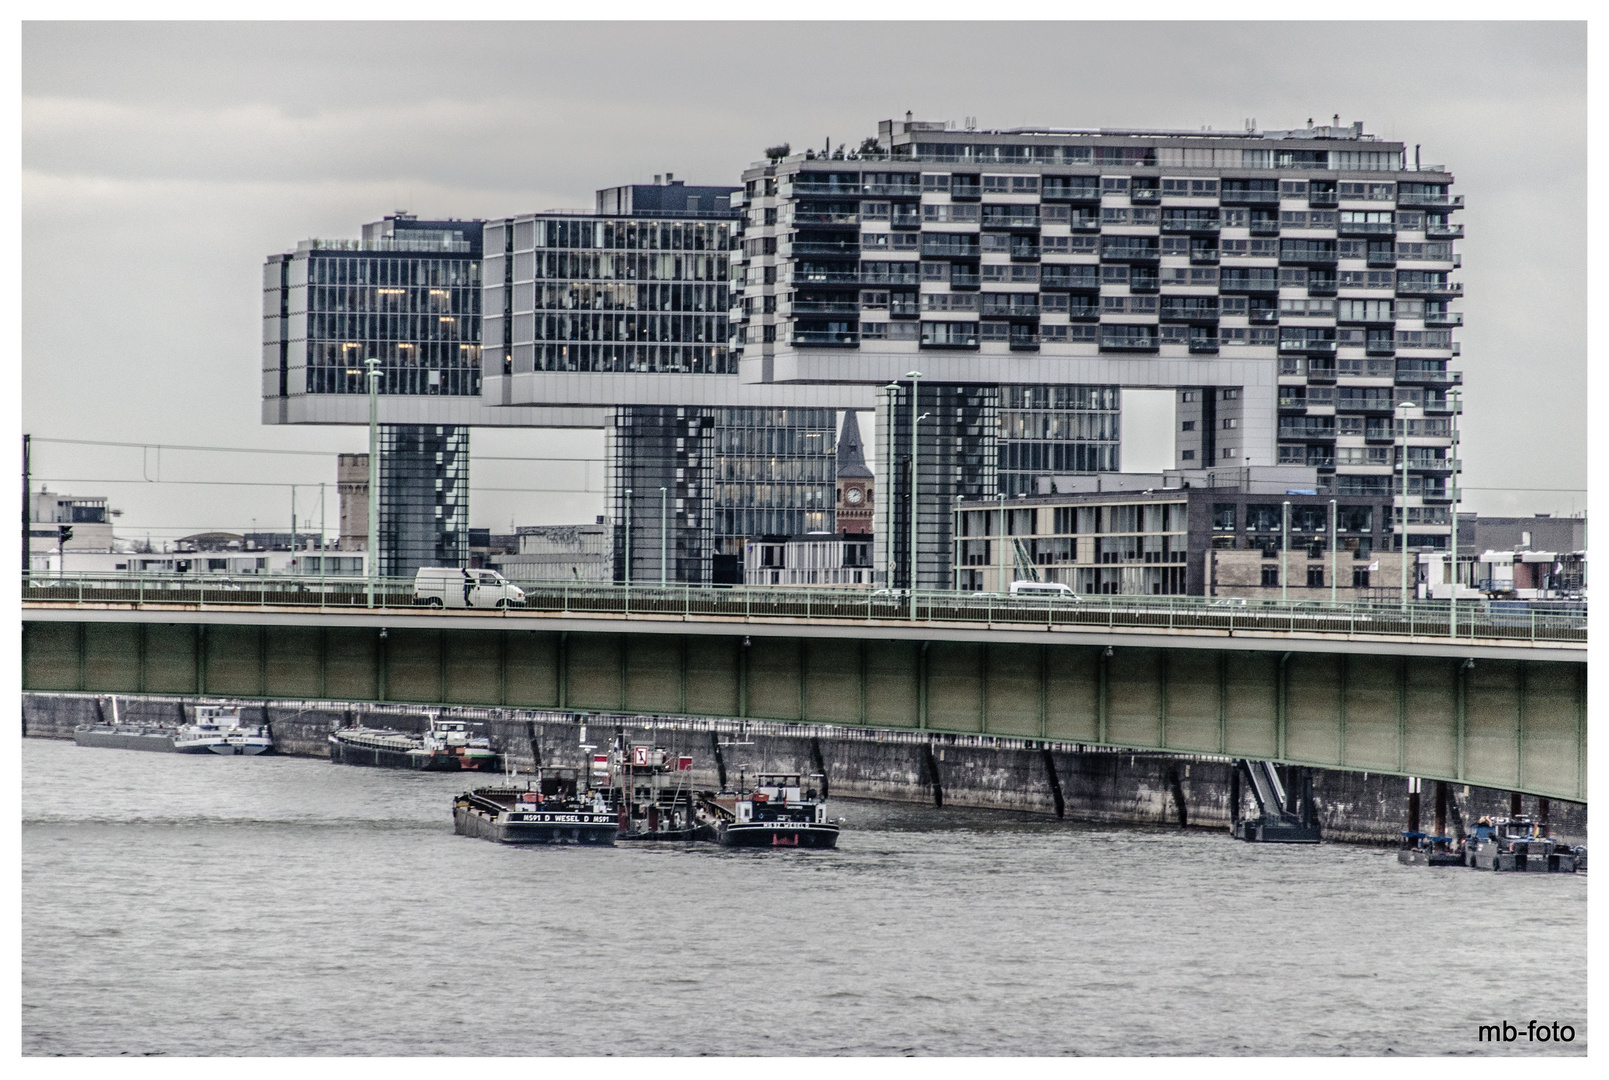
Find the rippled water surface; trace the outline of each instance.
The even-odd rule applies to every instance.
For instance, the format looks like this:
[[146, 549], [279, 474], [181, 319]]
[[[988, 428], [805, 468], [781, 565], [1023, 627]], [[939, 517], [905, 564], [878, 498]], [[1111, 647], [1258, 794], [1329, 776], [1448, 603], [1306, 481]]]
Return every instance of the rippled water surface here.
[[[1381, 849], [1255, 847], [1213, 833], [1078, 826], [1022, 815], [834, 800], [848, 824], [836, 852], [729, 851], [708, 845], [517, 849], [453, 835], [449, 800], [464, 786], [456, 777], [364, 769], [298, 758], [211, 758], [80, 748], [70, 743], [23, 739], [23, 1049], [28, 1054], [472, 1055], [715, 1054], [1369, 1054], [1585, 1052], [1586, 878], [1404, 869]], [[1478, 1044], [1478, 1024], [1533, 1020], [1574, 1024], [1570, 1046]]]

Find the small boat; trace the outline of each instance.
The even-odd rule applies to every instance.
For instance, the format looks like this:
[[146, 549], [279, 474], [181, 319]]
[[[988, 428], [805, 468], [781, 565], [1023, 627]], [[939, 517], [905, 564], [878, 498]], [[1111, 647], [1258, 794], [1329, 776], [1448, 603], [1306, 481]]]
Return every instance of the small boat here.
[[614, 846], [619, 829], [617, 813], [605, 803], [600, 791], [577, 792], [576, 769], [547, 769], [539, 771], [538, 781], [519, 787], [511, 781], [504, 786], [476, 788], [457, 797], [454, 802], [455, 833], [508, 844], [566, 844]]
[[1434, 836], [1418, 831], [1402, 832], [1402, 842], [1398, 852], [1398, 862], [1404, 865], [1439, 867], [1460, 867], [1466, 865], [1464, 846], [1452, 837], [1443, 835]]
[[827, 816], [825, 800], [817, 797], [816, 789], [802, 787], [803, 774], [760, 773], [754, 786], [734, 793], [725, 792], [703, 796], [702, 803], [715, 821], [716, 838], [721, 845], [732, 847], [783, 847], [834, 848], [839, 835], [840, 824]]
[[502, 769], [503, 756], [492, 749], [488, 738], [470, 734], [467, 721], [442, 719], [439, 715], [431, 718], [428, 729], [419, 735], [393, 729], [356, 726], [338, 729], [328, 736], [331, 761], [341, 764], [435, 771], [471, 771], [496, 772]]
[[1539, 823], [1526, 815], [1506, 818], [1481, 818], [1465, 842], [1464, 849], [1468, 866], [1478, 869], [1505, 872], [1575, 873], [1586, 869], [1586, 848], [1561, 844], [1543, 833]]

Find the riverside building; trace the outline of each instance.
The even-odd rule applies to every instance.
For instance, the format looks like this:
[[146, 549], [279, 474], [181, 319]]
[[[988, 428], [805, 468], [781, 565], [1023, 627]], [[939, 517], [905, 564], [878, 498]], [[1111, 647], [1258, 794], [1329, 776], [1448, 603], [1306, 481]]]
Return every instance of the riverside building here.
[[[742, 382], [771, 387], [858, 384], [880, 395], [879, 458], [887, 478], [878, 510], [879, 567], [896, 586], [908, 581], [910, 423], [917, 416], [918, 586], [947, 588], [954, 555], [950, 522], [954, 499], [1029, 493], [1045, 475], [1117, 470], [1121, 389], [1166, 387], [1177, 395], [1176, 468], [1300, 465], [1314, 470], [1323, 493], [1387, 500], [1398, 546], [1438, 549], [1448, 545], [1452, 435], [1456, 311], [1460, 197], [1444, 167], [1420, 164], [1415, 150], [1336, 123], [1282, 131], [961, 130], [908, 117], [880, 124], [876, 147], [858, 155], [795, 155], [755, 165], [743, 174], [746, 214], [733, 268], [734, 349]], [[911, 371], [919, 371], [917, 408], [911, 409]]]

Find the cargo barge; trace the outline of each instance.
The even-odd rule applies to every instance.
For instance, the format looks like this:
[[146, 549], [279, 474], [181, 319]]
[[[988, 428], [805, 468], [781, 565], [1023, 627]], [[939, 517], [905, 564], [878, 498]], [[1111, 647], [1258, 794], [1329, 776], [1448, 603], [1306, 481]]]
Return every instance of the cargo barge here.
[[195, 706], [196, 719], [193, 723], [176, 725], [145, 725], [125, 723], [119, 719], [116, 698], [110, 702], [113, 716], [111, 723], [80, 725], [74, 729], [74, 741], [79, 746], [190, 754], [214, 754], [228, 756], [254, 756], [275, 751], [268, 725], [252, 726], [242, 724], [238, 708], [202, 705]]
[[417, 734], [391, 729], [357, 726], [338, 729], [327, 736], [331, 761], [338, 764], [431, 771], [466, 771], [499, 772], [503, 765], [503, 756], [492, 749], [487, 738], [470, 734], [466, 721], [432, 718], [426, 732]]
[[516, 845], [561, 844], [614, 846], [619, 831], [617, 814], [596, 794], [577, 796], [573, 770], [547, 770], [535, 785], [476, 788], [457, 797], [454, 803], [454, 825], [456, 834]]

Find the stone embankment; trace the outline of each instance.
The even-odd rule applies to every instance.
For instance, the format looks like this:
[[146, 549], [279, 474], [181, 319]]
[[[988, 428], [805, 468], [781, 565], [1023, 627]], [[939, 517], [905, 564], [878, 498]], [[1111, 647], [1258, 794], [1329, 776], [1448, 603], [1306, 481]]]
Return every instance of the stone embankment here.
[[[1227, 758], [1138, 752], [1003, 737], [916, 732], [883, 732], [809, 724], [582, 714], [491, 708], [447, 709], [483, 729], [496, 749], [511, 755], [523, 771], [539, 759], [548, 766], [584, 767], [583, 741], [604, 748], [619, 730], [633, 743], [656, 744], [693, 757], [692, 784], [712, 788], [761, 771], [820, 774], [829, 795], [1023, 811], [1083, 822], [1197, 827], [1228, 830], [1233, 761]], [[1326, 840], [1395, 844], [1407, 818], [1407, 784], [1399, 776], [1314, 769], [1312, 781]], [[328, 757], [328, 733], [352, 723], [421, 731], [437, 710], [416, 706], [245, 700], [245, 718], [269, 721], [278, 750], [293, 755]], [[71, 739], [74, 726], [111, 718], [111, 698], [86, 694], [24, 693], [23, 735]], [[125, 722], [174, 723], [193, 715], [194, 698], [118, 695], [117, 713]], [[1524, 796], [1523, 812], [1546, 815], [1554, 835], [1573, 843], [1586, 842], [1586, 805]], [[1458, 786], [1454, 792], [1467, 820], [1510, 812], [1511, 796], [1504, 790]], [[1424, 783], [1424, 827], [1431, 826], [1432, 785]]]

